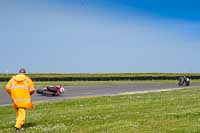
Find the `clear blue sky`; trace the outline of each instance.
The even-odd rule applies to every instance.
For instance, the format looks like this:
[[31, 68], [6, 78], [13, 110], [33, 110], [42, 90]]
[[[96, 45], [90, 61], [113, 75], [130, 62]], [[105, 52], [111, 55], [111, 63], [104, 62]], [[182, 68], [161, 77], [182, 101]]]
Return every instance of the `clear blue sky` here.
[[0, 3], [0, 42], [1, 48], [0, 57], [1, 61], [0, 68], [0, 73], [16, 73], [20, 67], [25, 67], [27, 71], [32, 73], [39, 72], [74, 73], [84, 73], [88, 72], [92, 73], [111, 72], [200, 72], [200, 7], [200, 1], [196, 0], [152, 0], [154, 1], [146, 0], [41, 0], [2, 0]]

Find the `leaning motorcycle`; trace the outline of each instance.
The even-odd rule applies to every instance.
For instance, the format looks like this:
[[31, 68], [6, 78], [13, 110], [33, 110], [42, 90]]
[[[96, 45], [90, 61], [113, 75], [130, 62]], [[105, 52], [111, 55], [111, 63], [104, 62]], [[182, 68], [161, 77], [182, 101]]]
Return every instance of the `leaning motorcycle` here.
[[178, 86], [189, 86], [190, 84], [190, 79], [189, 78], [184, 76], [185, 77], [180, 77], [178, 80]]

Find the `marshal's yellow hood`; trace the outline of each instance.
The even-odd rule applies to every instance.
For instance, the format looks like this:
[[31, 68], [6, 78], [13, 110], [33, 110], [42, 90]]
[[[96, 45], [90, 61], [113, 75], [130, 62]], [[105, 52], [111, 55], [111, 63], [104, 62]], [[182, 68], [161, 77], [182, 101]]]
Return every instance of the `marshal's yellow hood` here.
[[26, 78], [26, 76], [21, 74], [14, 76], [14, 80], [19, 81], [17, 82], [21, 81], [24, 81]]

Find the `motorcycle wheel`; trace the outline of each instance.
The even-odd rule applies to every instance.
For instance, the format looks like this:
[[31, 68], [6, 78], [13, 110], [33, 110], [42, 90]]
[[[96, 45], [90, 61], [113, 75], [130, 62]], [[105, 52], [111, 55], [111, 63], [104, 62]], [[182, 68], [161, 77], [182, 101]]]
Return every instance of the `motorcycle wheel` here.
[[190, 84], [190, 82], [186, 82], [186, 86], [189, 86]]
[[183, 86], [184, 82], [183, 81], [179, 81], [178, 85], [181, 86]]
[[180, 77], [178, 81], [178, 86], [183, 86], [184, 84], [184, 78], [182, 77]]

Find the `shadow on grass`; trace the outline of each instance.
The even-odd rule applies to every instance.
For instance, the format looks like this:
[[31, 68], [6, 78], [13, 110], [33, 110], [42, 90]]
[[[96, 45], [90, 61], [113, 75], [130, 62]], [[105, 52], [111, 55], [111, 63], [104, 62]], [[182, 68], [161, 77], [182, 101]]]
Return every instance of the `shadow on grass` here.
[[28, 128], [33, 127], [37, 124], [29, 122], [25, 124], [24, 127], [24, 128]]

